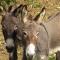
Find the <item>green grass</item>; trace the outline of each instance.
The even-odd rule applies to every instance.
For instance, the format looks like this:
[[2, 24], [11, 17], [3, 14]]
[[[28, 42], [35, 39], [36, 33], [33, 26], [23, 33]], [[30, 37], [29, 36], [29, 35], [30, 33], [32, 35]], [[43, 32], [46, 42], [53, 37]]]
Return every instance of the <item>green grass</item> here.
[[56, 60], [56, 54], [51, 54], [50, 56], [49, 54], [49, 59], [47, 60]]

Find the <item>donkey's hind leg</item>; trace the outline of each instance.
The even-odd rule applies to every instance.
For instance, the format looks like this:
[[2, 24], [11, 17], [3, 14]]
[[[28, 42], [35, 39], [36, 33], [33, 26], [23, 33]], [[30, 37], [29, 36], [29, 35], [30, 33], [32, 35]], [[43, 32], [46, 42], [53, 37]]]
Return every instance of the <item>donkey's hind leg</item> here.
[[24, 48], [23, 51], [23, 56], [22, 60], [27, 60], [26, 54], [24, 53], [26, 53], [25, 49], [27, 48]]

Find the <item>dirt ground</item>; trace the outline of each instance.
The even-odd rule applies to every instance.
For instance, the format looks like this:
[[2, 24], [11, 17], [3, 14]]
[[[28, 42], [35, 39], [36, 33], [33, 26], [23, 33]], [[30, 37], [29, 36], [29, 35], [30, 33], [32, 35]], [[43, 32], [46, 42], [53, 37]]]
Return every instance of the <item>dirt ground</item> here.
[[[34, 15], [34, 16], [40, 11], [43, 6], [47, 7], [46, 8], [46, 14], [44, 18], [44, 21], [47, 21], [47, 18], [52, 15], [53, 15], [58, 12], [60, 11], [60, 0], [32, 0], [34, 1], [38, 1], [36, 2], [41, 4], [41, 7], [33, 8], [31, 7], [32, 3], [30, 5], [29, 2], [26, 2], [27, 0], [26, 1], [22, 0], [23, 1], [17, 0], [16, 0], [18, 4], [28, 4], [28, 9], [32, 16]], [[1, 25], [0, 23], [0, 26], [0, 60], [8, 60], [8, 54], [5, 48], [5, 44], [4, 39], [1, 28], [2, 28]], [[22, 56], [22, 48], [18, 48], [18, 60], [21, 60]], [[0, 22], [1, 23], [2, 18], [1, 17], [0, 15]], [[30, 1], [31, 0], [29, 0], [29, 1]]]

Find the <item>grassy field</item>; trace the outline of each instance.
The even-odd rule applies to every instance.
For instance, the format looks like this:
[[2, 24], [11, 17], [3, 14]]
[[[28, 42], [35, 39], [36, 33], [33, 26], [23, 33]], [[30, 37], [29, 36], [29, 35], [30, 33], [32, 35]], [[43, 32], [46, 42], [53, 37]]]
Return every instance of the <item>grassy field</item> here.
[[[46, 8], [46, 14], [44, 18], [44, 21], [47, 21], [47, 18], [50, 16], [55, 14], [60, 11], [60, 0], [23, 0], [19, 1], [21, 0], [16, 0], [16, 3], [19, 4], [27, 4], [28, 6], [29, 13], [33, 16], [35, 16], [42, 8], [44, 5]], [[8, 54], [5, 48], [4, 38], [2, 32], [1, 28], [2, 28], [0, 23], [0, 60], [8, 60]], [[22, 56], [22, 48], [18, 48], [18, 60], [21, 60]], [[55, 60], [55, 55], [53, 54], [49, 56], [49, 60]], [[0, 15], [0, 22], [1, 24], [2, 17]]]

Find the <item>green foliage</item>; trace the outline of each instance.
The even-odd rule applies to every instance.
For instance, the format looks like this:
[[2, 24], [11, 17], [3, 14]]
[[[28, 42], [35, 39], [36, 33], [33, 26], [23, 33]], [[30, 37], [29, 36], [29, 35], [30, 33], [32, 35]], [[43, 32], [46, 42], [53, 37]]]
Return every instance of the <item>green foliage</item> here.
[[41, 3], [35, 0], [26, 0], [30, 6], [31, 4], [33, 8], [39, 8], [43, 5]]
[[11, 2], [15, 2], [15, 0], [0, 0], [0, 4], [5, 2], [5, 3], [9, 5]]
[[55, 54], [51, 54], [49, 57], [49, 60], [56, 60], [56, 58]]
[[17, 3], [16, 2], [16, 0], [0, 0], [0, 6], [1, 6], [5, 9], [7, 9], [9, 5]]

